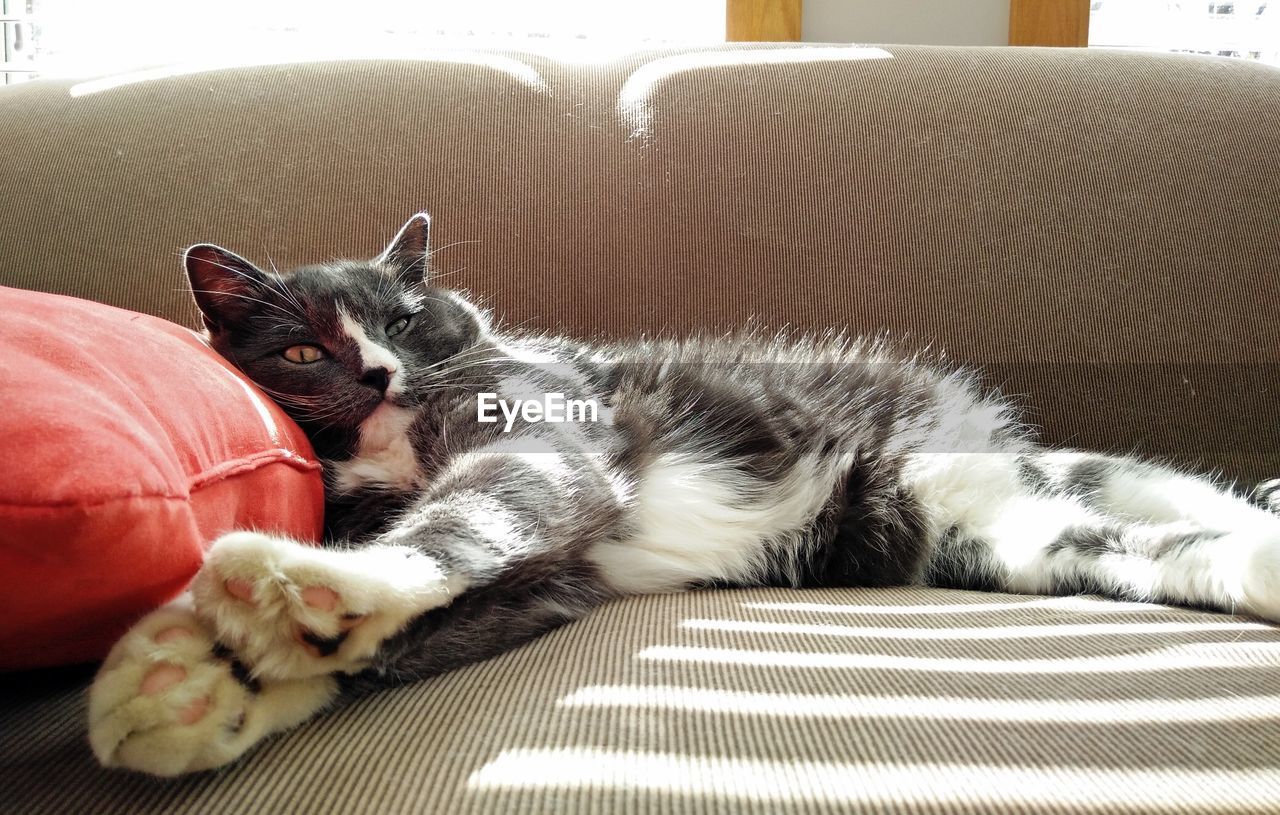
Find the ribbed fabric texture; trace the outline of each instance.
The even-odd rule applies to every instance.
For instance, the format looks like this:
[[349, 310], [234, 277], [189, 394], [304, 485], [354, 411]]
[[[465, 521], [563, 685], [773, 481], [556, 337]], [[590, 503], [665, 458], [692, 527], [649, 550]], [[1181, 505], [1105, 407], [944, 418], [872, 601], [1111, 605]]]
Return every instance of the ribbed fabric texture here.
[[1042, 598], [905, 588], [901, 590], [742, 590], [639, 598], [623, 601], [502, 657], [400, 690], [375, 695], [294, 730], [223, 772], [165, 782], [96, 768], [84, 740], [83, 679], [69, 676], [36, 687], [12, 675], [0, 711], [0, 810], [18, 813], [362, 813], [827, 812], [999, 813], [1271, 813], [1280, 795], [1280, 629], [1242, 618], [1085, 598]]
[[194, 241], [217, 241], [265, 265], [375, 254], [412, 211], [431, 210], [441, 282], [470, 288], [510, 324], [586, 336], [721, 330], [753, 320], [762, 328], [890, 334], [977, 365], [1000, 365], [990, 380], [1024, 399], [1049, 441], [1118, 452], [1143, 452], [1253, 480], [1280, 474], [1280, 424], [1274, 420], [1280, 326], [1275, 280], [1280, 249], [1280, 70], [1241, 61], [1072, 49], [887, 47], [881, 58], [865, 49], [763, 47], [637, 54], [595, 64], [562, 64], [543, 57], [465, 52], [416, 61], [360, 61], [244, 68], [100, 85], [37, 81], [0, 90], [0, 118], [6, 127], [7, 184], [23, 193], [0, 231], [0, 283], [72, 294], [194, 322], [177, 253]]

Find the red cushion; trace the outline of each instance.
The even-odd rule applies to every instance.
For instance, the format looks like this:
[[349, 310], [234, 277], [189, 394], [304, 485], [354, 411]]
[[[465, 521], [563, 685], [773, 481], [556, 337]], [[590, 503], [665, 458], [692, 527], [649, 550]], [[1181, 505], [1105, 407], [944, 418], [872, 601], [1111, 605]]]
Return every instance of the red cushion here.
[[164, 320], [78, 299], [0, 287], [0, 669], [40, 667], [101, 658], [124, 629], [142, 614], [179, 594], [199, 567], [208, 544], [221, 533], [239, 528], [270, 530], [302, 540], [317, 541], [322, 532], [323, 490], [319, 465], [303, 433], [282, 411], [188, 330]]

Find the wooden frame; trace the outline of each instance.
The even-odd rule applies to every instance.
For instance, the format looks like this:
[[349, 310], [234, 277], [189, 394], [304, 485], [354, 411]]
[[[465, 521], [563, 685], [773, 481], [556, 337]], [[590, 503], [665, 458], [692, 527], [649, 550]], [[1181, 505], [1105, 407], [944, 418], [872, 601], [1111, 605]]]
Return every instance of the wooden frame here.
[[1084, 47], [1088, 45], [1090, 0], [1010, 0], [1009, 44], [1016, 46], [1039, 46]]
[[726, 0], [726, 40], [730, 42], [758, 41], [769, 42], [784, 42], [799, 41], [801, 37], [802, 15], [802, 0]]

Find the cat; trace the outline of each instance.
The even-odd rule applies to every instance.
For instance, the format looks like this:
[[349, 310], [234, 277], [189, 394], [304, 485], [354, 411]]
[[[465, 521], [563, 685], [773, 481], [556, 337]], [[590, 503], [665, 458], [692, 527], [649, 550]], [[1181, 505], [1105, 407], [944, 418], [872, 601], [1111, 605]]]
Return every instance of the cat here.
[[436, 286], [428, 263], [429, 217], [410, 218], [377, 259], [305, 266], [286, 274], [264, 271], [231, 251], [203, 243], [185, 252], [186, 270], [212, 346], [275, 399], [306, 429], [325, 465], [327, 544], [320, 549], [247, 530], [215, 540], [187, 595], [142, 619], [111, 651], [90, 690], [90, 742], [100, 762], [167, 776], [220, 766], [343, 698], [430, 676], [504, 652], [620, 596], [722, 586], [885, 586], [907, 584], [1040, 594], [1096, 593], [1115, 598], [1182, 604], [1280, 619], [1280, 480], [1245, 497], [1203, 478], [1132, 458], [1041, 447], [1009, 401], [961, 367], [898, 350], [884, 341], [759, 335], [599, 344], [504, 331], [462, 294]]

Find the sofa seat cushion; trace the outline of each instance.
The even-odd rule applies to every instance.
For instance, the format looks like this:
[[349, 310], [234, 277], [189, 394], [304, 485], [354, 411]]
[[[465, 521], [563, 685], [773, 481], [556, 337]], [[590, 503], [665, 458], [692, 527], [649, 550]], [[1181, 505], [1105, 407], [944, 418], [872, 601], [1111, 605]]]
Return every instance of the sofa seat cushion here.
[[322, 526], [323, 490], [317, 461], [300, 429], [189, 330], [157, 318], [68, 297], [0, 287], [0, 517], [0, 652], [0, 669], [55, 665], [100, 658], [133, 619], [178, 594], [198, 569], [205, 546], [219, 534], [234, 528], [270, 529], [304, 540], [317, 540]]
[[0, 788], [15, 812], [309, 812], [324, 813], [871, 812], [1094, 813], [1271, 812], [1280, 795], [1280, 757], [1275, 738], [1280, 717], [1280, 629], [1251, 619], [1090, 598], [1047, 598], [922, 589], [808, 590], [751, 589], [623, 599], [506, 655], [437, 678], [367, 697], [285, 734], [224, 771], [165, 781], [96, 767], [85, 742], [83, 693], [88, 676], [18, 676], [0, 704]]

